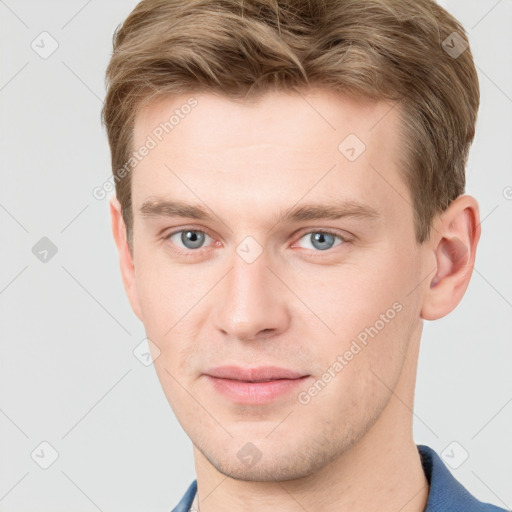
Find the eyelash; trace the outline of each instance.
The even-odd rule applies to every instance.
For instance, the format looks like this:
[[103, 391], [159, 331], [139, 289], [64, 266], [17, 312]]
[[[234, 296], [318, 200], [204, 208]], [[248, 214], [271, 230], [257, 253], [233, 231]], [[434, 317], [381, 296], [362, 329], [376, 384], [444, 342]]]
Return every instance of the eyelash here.
[[[324, 253], [332, 252], [333, 248], [350, 242], [350, 239], [343, 237], [337, 232], [325, 229], [311, 230], [302, 233], [297, 240], [301, 239], [306, 235], [316, 233], [327, 234], [339, 239], [343, 242], [342, 243], [324, 251], [317, 250], [305, 249], [307, 251], [312, 251], [312, 256], [316, 257], [320, 256]], [[169, 240], [173, 235], [187, 231], [192, 231], [205, 234], [206, 235], [213, 239], [215, 238], [206, 231], [202, 229], [197, 229], [190, 227], [186, 227], [172, 232], [165, 236], [165, 240]], [[192, 257], [203, 252], [206, 247], [202, 247], [198, 249], [178, 249], [179, 253], [187, 257]]]

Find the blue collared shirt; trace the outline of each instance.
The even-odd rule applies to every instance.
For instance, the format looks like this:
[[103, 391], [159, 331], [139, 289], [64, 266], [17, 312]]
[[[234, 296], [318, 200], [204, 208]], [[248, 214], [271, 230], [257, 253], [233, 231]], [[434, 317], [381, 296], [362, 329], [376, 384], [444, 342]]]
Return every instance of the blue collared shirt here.
[[[487, 503], [480, 502], [465, 489], [454, 477], [434, 450], [427, 446], [423, 445], [417, 445], [418, 449], [425, 474], [430, 486], [429, 494], [426, 507], [424, 512], [506, 512], [506, 510]], [[197, 480], [194, 480], [191, 484], [178, 504], [171, 512], [188, 512], [197, 491]]]

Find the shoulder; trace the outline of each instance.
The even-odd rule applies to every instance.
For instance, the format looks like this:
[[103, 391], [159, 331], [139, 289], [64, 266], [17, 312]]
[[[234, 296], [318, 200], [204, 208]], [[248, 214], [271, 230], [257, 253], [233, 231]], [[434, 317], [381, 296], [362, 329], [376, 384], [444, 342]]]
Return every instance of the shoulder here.
[[501, 508], [491, 504], [482, 502], [475, 497], [454, 477], [441, 459], [434, 450], [427, 446], [423, 445], [418, 445], [418, 450], [426, 477], [430, 485], [429, 495], [425, 512], [507, 512], [506, 509]]

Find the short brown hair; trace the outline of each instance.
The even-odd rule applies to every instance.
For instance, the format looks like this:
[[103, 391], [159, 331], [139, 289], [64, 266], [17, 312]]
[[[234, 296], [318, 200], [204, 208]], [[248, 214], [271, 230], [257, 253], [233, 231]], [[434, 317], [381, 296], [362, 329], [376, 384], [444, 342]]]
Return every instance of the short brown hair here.
[[[106, 72], [107, 93], [102, 112], [111, 150], [113, 173], [126, 166], [132, 150], [134, 120], [141, 106], [157, 96], [199, 92], [216, 92], [232, 99], [248, 100], [271, 90], [290, 90], [314, 85], [375, 100], [390, 100], [399, 105], [405, 157], [401, 161], [400, 170], [413, 200], [416, 241], [421, 244], [430, 237], [431, 221], [465, 190], [465, 166], [470, 145], [473, 139], [479, 102], [478, 79], [464, 28], [448, 13], [432, 0], [142, 0], [114, 33], [112, 57]], [[121, 205], [131, 251], [133, 222], [130, 172], [122, 179], [116, 179], [116, 194]]]

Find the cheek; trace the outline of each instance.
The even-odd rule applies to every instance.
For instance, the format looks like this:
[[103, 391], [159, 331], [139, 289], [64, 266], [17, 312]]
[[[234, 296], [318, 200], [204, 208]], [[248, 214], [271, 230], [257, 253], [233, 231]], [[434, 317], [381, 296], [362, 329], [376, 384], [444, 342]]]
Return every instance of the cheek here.
[[147, 250], [141, 248], [138, 253], [135, 264], [135, 275], [137, 292], [146, 328], [150, 328], [159, 337], [166, 336], [169, 330], [179, 323], [180, 318], [184, 317], [187, 312], [198, 299], [201, 292], [200, 279], [194, 276], [194, 271], [185, 266], [171, 265], [166, 260], [161, 249]]
[[296, 319], [308, 332], [314, 328], [320, 337], [324, 340], [323, 345], [342, 348], [359, 334], [363, 342], [369, 335], [364, 330], [377, 324], [378, 332], [389, 332], [393, 330], [389, 325], [400, 323], [400, 310], [404, 308], [408, 300], [409, 284], [414, 280], [408, 276], [409, 270], [402, 267], [398, 273], [392, 264], [388, 267], [382, 259], [378, 265], [363, 264], [356, 266], [341, 266], [337, 269], [332, 268], [328, 271], [316, 272], [304, 272], [299, 277], [290, 275], [288, 281], [296, 294], [309, 307], [300, 309], [294, 308]]
[[406, 349], [410, 334], [409, 327], [410, 316], [404, 306], [398, 313], [394, 309], [387, 324], [373, 321], [367, 321], [361, 316], [354, 322], [340, 310], [341, 319], [335, 327], [339, 334], [330, 341], [326, 338], [318, 343], [316, 355], [321, 362], [314, 389], [302, 396], [303, 403], [308, 402], [311, 409], [305, 408], [305, 413], [321, 418], [325, 422], [334, 421], [337, 425], [338, 436], [343, 436], [353, 440], [373, 424], [382, 412], [391, 397], [391, 389], [395, 389], [401, 374], [406, 358]]
[[168, 265], [159, 265], [153, 260], [150, 265], [148, 260], [146, 265], [140, 264], [137, 279], [137, 287], [146, 335], [158, 348], [158, 357], [153, 361], [154, 367], [166, 397], [171, 407], [176, 413], [180, 421], [186, 420], [187, 408], [185, 404], [191, 398], [182, 386], [188, 386], [183, 377], [191, 372], [187, 365], [196, 358], [193, 354], [194, 344], [189, 341], [197, 338], [197, 333], [193, 330], [196, 326], [192, 321], [194, 311], [193, 307], [200, 295], [200, 291], [195, 291], [187, 281], [189, 272], [185, 272], [183, 268], [170, 269]]
[[152, 254], [141, 249], [136, 266], [136, 284], [146, 335], [158, 347], [160, 354], [154, 363], [162, 382], [168, 382], [170, 391], [177, 383], [164, 370], [164, 368], [179, 380], [181, 376], [193, 373], [192, 363], [201, 358], [194, 352], [199, 349], [196, 341], [200, 339], [205, 319], [209, 317], [205, 312], [206, 298], [215, 281], [213, 269], [196, 265], [173, 265], [156, 251]]
[[[379, 254], [337, 269], [330, 268], [324, 275], [304, 273], [302, 278], [297, 280], [295, 290], [314, 314], [296, 315], [302, 332], [308, 332], [317, 339], [314, 350], [319, 362], [320, 374], [330, 368], [336, 375], [334, 387], [348, 389], [356, 385], [359, 395], [365, 392], [365, 386], [382, 387], [383, 383], [378, 383], [378, 376], [387, 383], [395, 382], [403, 364], [417, 309], [414, 296], [409, 294], [414, 287], [417, 271], [413, 254], [399, 262], [395, 249], [390, 246], [379, 250]], [[338, 371], [332, 366], [337, 362]]]

